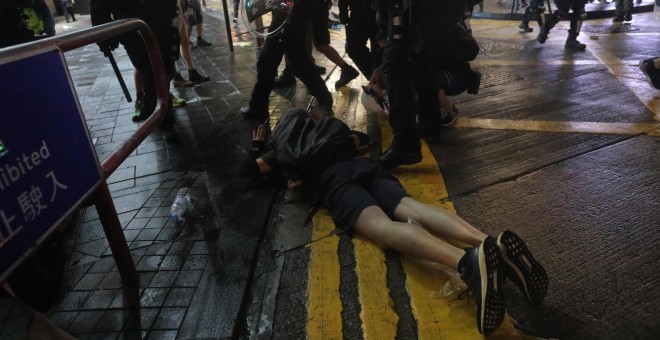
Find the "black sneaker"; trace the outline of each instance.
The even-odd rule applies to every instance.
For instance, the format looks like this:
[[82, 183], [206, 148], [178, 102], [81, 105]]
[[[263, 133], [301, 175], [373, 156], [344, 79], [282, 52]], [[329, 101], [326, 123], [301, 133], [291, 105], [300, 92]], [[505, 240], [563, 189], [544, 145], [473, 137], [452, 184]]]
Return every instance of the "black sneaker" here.
[[199, 84], [205, 82], [210, 81], [211, 78], [207, 76], [201, 74], [196, 70], [198, 69], [189, 69], [189, 79], [195, 84]]
[[525, 33], [533, 32], [533, 28], [529, 27], [528, 23], [522, 22], [521, 22], [518, 27]]
[[458, 270], [461, 278], [467, 285], [470, 296], [474, 299], [477, 306], [477, 326], [480, 333], [485, 335], [494, 332], [500, 325], [506, 312], [505, 300], [501, 290], [502, 282], [502, 276], [499, 272], [501, 257], [496, 242], [493, 238], [487, 237], [479, 246], [472, 248], [466, 250], [466, 253], [459, 263]]
[[322, 75], [326, 73], [326, 68], [322, 66], [316, 65], [315, 64], [315, 69], [316, 69], [318, 73]]
[[632, 15], [630, 11], [627, 11], [624, 16], [624, 20], [627, 21], [632, 21]]
[[660, 90], [660, 71], [654, 67], [654, 58], [650, 59], [646, 59], [639, 62], [639, 67], [653, 87]]
[[623, 14], [621, 14], [614, 17], [612, 21], [615, 23], [620, 23], [624, 22], [625, 19]]
[[360, 74], [356, 69], [349, 65], [345, 65], [347, 66], [341, 70], [341, 74], [339, 79], [335, 83], [335, 89], [338, 89], [346, 85], [351, 81], [359, 76]]
[[391, 168], [396, 167], [402, 165], [409, 165], [418, 163], [422, 160], [422, 156], [420, 151], [410, 152], [405, 152], [395, 151], [394, 149], [390, 148], [380, 157], [379, 162], [383, 167], [387, 168]]
[[200, 47], [212, 46], [210, 45], [213, 45], [209, 42], [205, 40], [201, 37], [198, 37], [197, 40], [196, 45]]
[[479, 93], [480, 84], [482, 76], [480, 72], [474, 71], [470, 71], [469, 77], [468, 79], [467, 90], [466, 88], [467, 93], [475, 95]]
[[458, 119], [459, 113], [458, 109], [454, 106], [452, 110], [449, 111], [441, 110], [441, 114], [440, 125], [443, 126], [450, 126], [455, 123], [456, 120]]
[[497, 245], [500, 251], [502, 262], [508, 270], [506, 276], [514, 282], [532, 305], [539, 306], [542, 302], [546, 294], [548, 287], [548, 277], [545, 270], [534, 258], [522, 239], [517, 235], [510, 231], [505, 231], [498, 236], [497, 241]]
[[296, 79], [293, 72], [286, 68], [275, 78], [273, 85], [273, 88], [281, 88], [291, 86], [296, 84]]
[[257, 110], [253, 109], [248, 105], [249, 106], [242, 107], [240, 110], [241, 115], [245, 118], [247, 119], [261, 121], [261, 122], [265, 122], [269, 117], [267, 110]]

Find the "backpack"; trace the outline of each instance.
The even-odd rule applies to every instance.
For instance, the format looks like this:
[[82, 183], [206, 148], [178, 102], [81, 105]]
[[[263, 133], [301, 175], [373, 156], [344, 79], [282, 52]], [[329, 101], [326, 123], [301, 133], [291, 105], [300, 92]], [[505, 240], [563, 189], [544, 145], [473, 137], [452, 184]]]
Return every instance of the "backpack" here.
[[276, 160], [290, 179], [311, 178], [320, 178], [323, 172], [338, 161], [352, 159], [357, 153], [355, 143], [348, 126], [339, 119], [332, 117], [325, 117], [316, 122], [309, 118], [308, 113], [301, 109], [293, 109], [283, 116], [273, 134], [273, 148]]

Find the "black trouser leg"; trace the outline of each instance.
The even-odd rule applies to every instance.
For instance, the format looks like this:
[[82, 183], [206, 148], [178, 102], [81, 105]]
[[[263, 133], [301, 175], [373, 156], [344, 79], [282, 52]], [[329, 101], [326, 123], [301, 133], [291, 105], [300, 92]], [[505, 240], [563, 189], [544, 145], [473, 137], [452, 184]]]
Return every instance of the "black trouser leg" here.
[[[284, 56], [284, 47], [281, 41], [282, 32], [274, 36], [268, 36], [265, 41], [263, 48], [259, 55], [257, 63], [257, 81], [253, 88], [249, 105], [251, 109], [257, 111], [261, 110], [265, 111], [268, 109], [269, 97], [273, 88], [274, 80], [277, 75], [277, 70]], [[286, 18], [281, 15], [275, 15], [270, 26], [273, 29], [280, 27]]]
[[372, 30], [366, 24], [362, 24], [360, 20], [351, 18], [351, 22], [346, 29], [346, 50], [348, 55], [353, 61], [367, 79], [369, 79], [373, 71], [373, 56], [366, 44], [370, 39]]
[[435, 83], [435, 74], [437, 71], [437, 67], [435, 63], [417, 58], [413, 58], [413, 76], [414, 86], [418, 99], [419, 130], [433, 134], [438, 133], [440, 127], [440, 106], [438, 96], [438, 89]]
[[389, 42], [384, 51], [383, 60], [382, 71], [388, 85], [388, 95], [390, 102], [390, 112], [389, 119], [390, 125], [393, 131], [393, 139], [391, 148], [399, 152], [418, 152], [421, 148], [416, 121], [416, 108], [413, 85], [410, 72], [410, 62], [408, 59], [408, 49], [405, 43], [400, 40], [394, 40]]
[[76, 20], [73, 7], [68, 7], [67, 10], [73, 21], [77, 21]]
[[298, 79], [299, 79], [305, 84], [309, 91], [316, 99], [319, 104], [329, 109], [332, 109], [333, 99], [323, 79], [310, 59], [309, 54], [306, 48], [305, 43], [307, 28], [307, 24], [303, 22], [290, 23], [289, 31], [284, 33], [283, 42], [284, 48], [289, 59], [294, 73]]
[[[156, 84], [148, 52], [146, 47], [143, 42], [142, 38], [136, 33], [129, 33], [122, 41], [130, 60], [138, 71], [142, 80], [144, 92], [143, 106], [141, 111], [150, 117], [156, 107], [157, 101]], [[174, 61], [169, 58], [162, 60], [165, 68], [167, 83], [169, 84], [175, 74]], [[161, 127], [170, 127], [174, 125], [175, 121], [170, 100], [168, 105], [166, 114], [160, 124]], [[161, 46], [161, 55], [166, 55], [168, 48]]]

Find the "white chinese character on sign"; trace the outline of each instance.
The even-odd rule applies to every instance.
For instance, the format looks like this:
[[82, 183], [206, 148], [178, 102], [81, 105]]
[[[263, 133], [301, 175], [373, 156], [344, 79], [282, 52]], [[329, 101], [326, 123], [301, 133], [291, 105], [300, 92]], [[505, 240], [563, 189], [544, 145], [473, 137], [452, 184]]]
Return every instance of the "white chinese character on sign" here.
[[4, 211], [5, 210], [0, 210], [0, 219], [2, 220], [2, 224], [0, 224], [0, 247], [22, 229], [22, 225], [16, 227], [12, 227], [12, 222], [15, 218], [15, 215], [7, 216]]
[[56, 195], [57, 189], [58, 187], [64, 189], [62, 190], [67, 190], [68, 186], [61, 183], [57, 180], [53, 171], [51, 171], [45, 176], [52, 179], [53, 183], [53, 193], [51, 197], [50, 202], [54, 202]]
[[24, 192], [18, 197], [18, 201], [24, 215], [26, 221], [34, 221], [43, 209], [47, 208], [47, 206], [41, 204], [42, 193], [39, 187], [31, 186], [31, 190], [28, 192]]

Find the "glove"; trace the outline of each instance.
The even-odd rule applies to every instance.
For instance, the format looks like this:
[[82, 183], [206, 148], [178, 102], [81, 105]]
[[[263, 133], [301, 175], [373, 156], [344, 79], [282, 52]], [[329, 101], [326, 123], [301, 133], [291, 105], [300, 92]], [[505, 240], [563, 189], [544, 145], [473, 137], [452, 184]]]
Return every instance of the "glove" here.
[[252, 157], [256, 158], [262, 154], [265, 148], [266, 143], [262, 140], [253, 140], [252, 145], [253, 146], [249, 149], [249, 153]]
[[339, 14], [339, 22], [344, 25], [348, 24], [349, 20], [349, 17], [348, 12], [342, 11], [340, 11]]
[[253, 136], [252, 145], [248, 152], [255, 159], [260, 156], [263, 152], [265, 148], [266, 144], [266, 133], [265, 129], [263, 125], [259, 125], [256, 129], [253, 130]]
[[119, 44], [119, 40], [116, 38], [110, 38], [112, 39], [108, 39], [97, 42], [97, 44], [99, 48], [104, 54], [106, 56], [112, 51], [117, 48], [118, 48]]

